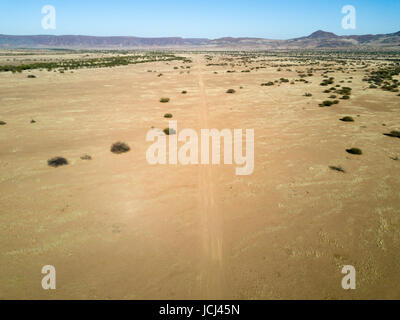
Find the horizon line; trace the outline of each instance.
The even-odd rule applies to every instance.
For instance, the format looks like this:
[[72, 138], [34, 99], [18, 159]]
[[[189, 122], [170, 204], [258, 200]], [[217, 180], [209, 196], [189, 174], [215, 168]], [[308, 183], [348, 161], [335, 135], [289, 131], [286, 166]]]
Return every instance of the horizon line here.
[[320, 29], [316, 31], [309, 34], [309, 35], [291, 38], [284, 39], [272, 38], [261, 37], [247, 36], [225, 36], [214, 38], [203, 37], [199, 37], [169, 36], [153, 36], [149, 37], [145, 36], [123, 35], [101, 35], [79, 34], [6, 34], [0, 33], [0, 36], [17, 36], [22, 37], [27, 36], [52, 36], [56, 37], [71, 36], [96, 37], [103, 38], [138, 38], [152, 39], [167, 38], [174, 39], [172, 38], [187, 39], [193, 39], [216, 40], [228, 38], [237, 39], [253, 39], [276, 40], [289, 40], [301, 38], [310, 36], [317, 32], [331, 33], [337, 36], [342, 37], [358, 36], [369, 35], [387, 35], [399, 33], [400, 31], [396, 31], [387, 33], [378, 33], [356, 34], [351, 34], [343, 35], [332, 32]]

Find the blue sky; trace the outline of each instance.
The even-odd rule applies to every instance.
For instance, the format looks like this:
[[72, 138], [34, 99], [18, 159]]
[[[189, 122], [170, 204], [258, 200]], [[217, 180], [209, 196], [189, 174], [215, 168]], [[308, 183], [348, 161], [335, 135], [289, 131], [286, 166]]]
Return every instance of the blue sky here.
[[[115, 0], [111, 1], [97, 0], [0, 0], [0, 34], [28, 35], [33, 34], [75, 34], [111, 36], [115, 35], [151, 37], [166, 37], [170, 36], [215, 38], [227, 36], [240, 37], [259, 37], [275, 39], [286, 39], [307, 35], [319, 29], [333, 32], [339, 35], [353, 34], [388, 33], [400, 31], [400, 0], [240, 0], [140, 0]], [[357, 30], [345, 30], [340, 26], [343, 15], [340, 11], [344, 5], [353, 5], [357, 11]], [[56, 10], [56, 30], [44, 30], [41, 25], [42, 15], [41, 10], [44, 5], [53, 5]]]

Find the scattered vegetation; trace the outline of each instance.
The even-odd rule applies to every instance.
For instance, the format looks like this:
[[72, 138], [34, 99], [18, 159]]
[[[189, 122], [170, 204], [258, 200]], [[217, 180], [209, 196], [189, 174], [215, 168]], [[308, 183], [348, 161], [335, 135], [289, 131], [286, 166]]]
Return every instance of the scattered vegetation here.
[[[0, 66], [0, 72], [5, 72], [10, 71], [14, 73], [17, 72], [22, 72], [23, 70], [46, 69], [49, 71], [56, 70], [68, 70], [86, 68], [98, 68], [122, 66], [133, 64], [163, 61], [174, 61], [191, 62], [190, 60], [184, 57], [180, 57], [173, 54], [161, 52], [149, 52], [141, 54], [119, 54], [114, 56], [108, 57], [92, 58], [66, 59], [58, 61], [44, 62], [35, 62], [30, 64], [10, 65], [6, 65]], [[105, 51], [101, 53], [112, 53], [112, 51]]]

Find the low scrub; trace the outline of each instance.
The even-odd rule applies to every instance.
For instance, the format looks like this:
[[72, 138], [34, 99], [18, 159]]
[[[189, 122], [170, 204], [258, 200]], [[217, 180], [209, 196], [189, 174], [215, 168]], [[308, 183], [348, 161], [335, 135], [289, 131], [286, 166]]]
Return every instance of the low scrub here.
[[353, 148], [349, 149], [346, 149], [346, 152], [350, 154], [357, 155], [362, 155], [362, 150], [358, 148]]
[[167, 135], [175, 135], [176, 133], [175, 129], [171, 128], [167, 128], [162, 131]]
[[55, 157], [48, 160], [48, 165], [52, 167], [57, 167], [65, 165], [68, 165], [68, 160], [62, 157]]
[[400, 138], [400, 131], [392, 131], [389, 133], [383, 134], [390, 137]]
[[340, 166], [329, 166], [330, 169], [336, 171], [343, 173], [345, 173], [345, 170]]
[[110, 150], [112, 153], [119, 154], [125, 153], [130, 151], [130, 147], [125, 143], [121, 142], [116, 142], [111, 146], [111, 150]]
[[84, 154], [86, 155], [82, 155], [80, 158], [83, 160], [92, 160], [92, 157], [90, 155]]
[[344, 122], [354, 122], [354, 119], [352, 117], [348, 116], [341, 118], [340, 120]]

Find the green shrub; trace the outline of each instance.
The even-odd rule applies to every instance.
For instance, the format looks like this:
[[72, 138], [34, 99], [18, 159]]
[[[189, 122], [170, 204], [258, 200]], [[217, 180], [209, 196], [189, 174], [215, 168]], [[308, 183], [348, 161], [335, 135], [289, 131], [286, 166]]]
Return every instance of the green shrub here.
[[350, 96], [346, 95], [344, 96], [340, 99], [346, 100], [350, 99]]
[[354, 122], [354, 119], [352, 117], [348, 116], [341, 118], [340, 120], [344, 122]]
[[36, 76], [34, 75], [28, 75], [27, 78], [36, 78]]
[[166, 113], [164, 116], [164, 118], [171, 118], [174, 116], [170, 113]]
[[5, 125], [8, 124], [4, 121], [0, 121], [0, 125]]
[[167, 103], [171, 100], [168, 98], [161, 98], [160, 101], [162, 103]]
[[310, 93], [305, 93], [304, 96], [306, 97], [310, 97], [313, 95]]
[[62, 157], [55, 157], [53, 158], [48, 160], [48, 165], [52, 167], [57, 167], [65, 165], [68, 165], [68, 160]]
[[233, 89], [229, 89], [225, 92], [229, 94], [234, 94], [236, 91]]
[[390, 137], [393, 137], [400, 138], [400, 131], [392, 131], [389, 133], [383, 134]]
[[273, 86], [274, 84], [274, 83], [270, 81], [271, 82], [263, 83], [262, 82], [261, 86]]
[[345, 173], [345, 170], [340, 166], [329, 166], [330, 169], [336, 171], [343, 173]]
[[172, 128], [167, 128], [162, 131], [167, 135], [175, 135], [176, 133], [176, 131]]
[[117, 142], [113, 144], [111, 148], [111, 152], [116, 154], [120, 154], [125, 153], [130, 151], [130, 147], [126, 144], [122, 142]]
[[323, 106], [327, 106], [328, 107], [332, 105], [334, 103], [332, 101], [326, 100], [327, 101], [323, 101], [322, 104]]
[[89, 155], [86, 154], [80, 157], [82, 160], [92, 160], [92, 157]]
[[187, 92], [188, 91], [184, 90], [180, 93], [185, 94], [187, 94]]
[[362, 150], [358, 148], [353, 148], [349, 149], [346, 149], [346, 152], [350, 154], [357, 155], [362, 155]]

